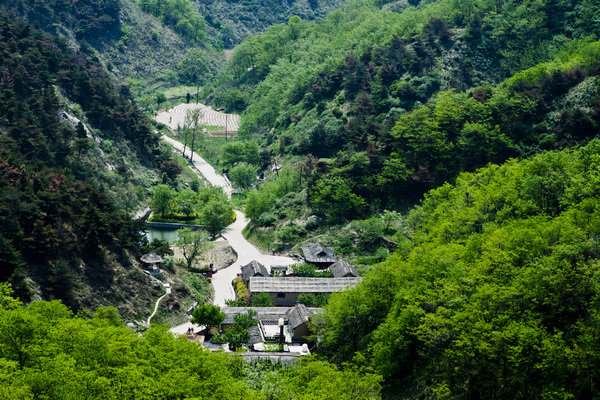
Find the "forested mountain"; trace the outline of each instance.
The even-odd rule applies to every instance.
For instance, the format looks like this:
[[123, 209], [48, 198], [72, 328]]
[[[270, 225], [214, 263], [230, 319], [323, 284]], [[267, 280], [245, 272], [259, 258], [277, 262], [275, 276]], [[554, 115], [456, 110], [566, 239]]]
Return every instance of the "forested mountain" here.
[[384, 376], [395, 398], [466, 398], [497, 399], [594, 398], [600, 378], [599, 318], [600, 260], [598, 241], [600, 195], [598, 181], [600, 142], [596, 139], [581, 149], [546, 152], [527, 160], [509, 162], [501, 166], [491, 165], [476, 172], [461, 174], [454, 185], [446, 184], [428, 193], [421, 206], [411, 211], [405, 222], [412, 229], [411, 247], [397, 252], [371, 272], [358, 287], [331, 297], [324, 319], [317, 324], [322, 351], [338, 362], [352, 359], [362, 365], [369, 365]]
[[[519, 1], [502, 3], [483, 1], [456, 2], [443, 0], [422, 3], [418, 8], [405, 3], [387, 4], [382, 11], [353, 2], [317, 23], [293, 19], [287, 24], [273, 27], [262, 36], [251, 38], [237, 47], [218, 85], [210, 95], [215, 104], [244, 112], [240, 134], [249, 140], [256, 140], [273, 155], [295, 158], [311, 155], [302, 165], [309, 165], [307, 193], [317, 210], [339, 219], [362, 217], [384, 209], [410, 206], [425, 191], [453, 178], [462, 171], [471, 171], [490, 162], [502, 162], [512, 157], [525, 157], [544, 150], [584, 143], [596, 134], [598, 120], [596, 74], [599, 47], [594, 35], [600, 31], [597, 21], [598, 7], [590, 2]], [[353, 195], [349, 205], [335, 212], [335, 187], [347, 188]]]
[[21, 300], [60, 298], [67, 304], [76, 308], [90, 308], [103, 304], [122, 303], [121, 311], [125, 313], [138, 312], [128, 308], [128, 301], [138, 302], [141, 307], [152, 295], [132, 296], [142, 271], [127, 270], [140, 240], [140, 227], [130, 216], [141, 200], [146, 198], [150, 185], [156, 182], [158, 173], [174, 179], [181, 168], [169, 153], [158, 149], [158, 137], [152, 130], [146, 117], [132, 103], [126, 87], [117, 88], [112, 85], [97, 60], [82, 51], [73, 52], [62, 42], [28, 25], [16, 22], [14, 16], [0, 15], [1, 80], [0, 115], [0, 271], [2, 281], [10, 281]]
[[195, 2], [200, 12], [204, 16], [209, 32], [214, 29], [226, 48], [230, 48], [238, 44], [251, 35], [263, 34], [270, 26], [286, 22], [291, 16], [298, 16], [304, 20], [313, 20], [325, 17], [327, 13], [340, 7], [347, 0], [291, 0], [287, 1], [271, 0], [211, 0]]

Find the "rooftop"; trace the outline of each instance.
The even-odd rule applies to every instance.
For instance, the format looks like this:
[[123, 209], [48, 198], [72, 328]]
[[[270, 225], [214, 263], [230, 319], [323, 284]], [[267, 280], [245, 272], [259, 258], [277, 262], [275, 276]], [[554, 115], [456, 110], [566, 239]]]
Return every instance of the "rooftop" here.
[[261, 264], [258, 261], [254, 260], [248, 264], [241, 267], [241, 271], [244, 281], [248, 281], [251, 277], [256, 276], [269, 276], [269, 272], [267, 271], [266, 267]]
[[336, 259], [334, 250], [319, 243], [314, 244], [306, 247], [302, 247], [304, 257], [307, 262], [316, 263], [335, 263]]
[[268, 293], [280, 292], [295, 293], [330, 293], [338, 291], [350, 286], [354, 286], [360, 281], [360, 277], [348, 278], [325, 278], [303, 277], [251, 277], [249, 285], [249, 289], [251, 293], [265, 292]]
[[339, 260], [333, 264], [329, 266], [330, 271], [332, 272], [333, 276], [337, 278], [350, 277], [358, 277], [359, 275], [356, 269], [345, 260]]

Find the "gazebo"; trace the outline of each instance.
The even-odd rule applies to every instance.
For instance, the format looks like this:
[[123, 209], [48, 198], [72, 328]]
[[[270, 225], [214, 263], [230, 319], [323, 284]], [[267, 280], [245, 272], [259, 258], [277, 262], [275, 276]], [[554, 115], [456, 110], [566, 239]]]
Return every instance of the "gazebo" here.
[[160, 270], [156, 264], [157, 264], [163, 261], [163, 258], [157, 255], [153, 252], [151, 252], [146, 254], [141, 257], [141, 261], [145, 263], [150, 265], [149, 269], [151, 270], [151, 275], [156, 275], [160, 274]]

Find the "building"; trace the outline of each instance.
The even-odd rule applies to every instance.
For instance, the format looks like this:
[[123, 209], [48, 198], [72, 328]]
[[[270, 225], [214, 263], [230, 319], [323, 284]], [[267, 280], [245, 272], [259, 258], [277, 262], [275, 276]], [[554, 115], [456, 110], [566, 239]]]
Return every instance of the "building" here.
[[342, 278], [355, 277], [359, 277], [357, 270], [345, 260], [338, 260], [333, 264], [328, 267], [332, 273], [334, 278]]
[[286, 312], [287, 321], [291, 331], [292, 339], [298, 341], [305, 340], [306, 337], [310, 335], [308, 323], [315, 309], [310, 309], [303, 304], [296, 304], [296, 306], [288, 309]]
[[241, 267], [241, 274], [246, 285], [248, 285], [250, 278], [258, 276], [267, 277], [269, 276], [269, 272], [267, 271], [266, 267], [261, 264], [255, 260], [253, 260], [248, 264]]
[[325, 278], [303, 277], [251, 277], [249, 284], [249, 290], [251, 294], [263, 292], [268, 294], [272, 297], [274, 304], [281, 305], [287, 305], [296, 304], [300, 295], [303, 293], [317, 294], [326, 293], [332, 293], [357, 284], [360, 281], [361, 277], [347, 278]]
[[221, 325], [220, 329], [224, 331], [234, 324], [234, 316], [252, 310], [257, 312], [256, 318], [258, 322], [257, 326], [249, 329], [251, 336], [250, 340], [252, 345], [260, 343], [278, 342], [280, 335], [280, 327], [279, 322], [283, 319], [284, 327], [284, 342], [287, 343], [306, 341], [304, 338], [310, 334], [308, 324], [311, 317], [318, 308], [309, 308], [302, 304], [298, 304], [293, 307], [226, 307], [222, 309], [226, 316]]
[[319, 243], [312, 244], [314, 245], [301, 248], [304, 255], [304, 260], [308, 263], [314, 264], [317, 268], [326, 268], [337, 261], [336, 259], [334, 250]]

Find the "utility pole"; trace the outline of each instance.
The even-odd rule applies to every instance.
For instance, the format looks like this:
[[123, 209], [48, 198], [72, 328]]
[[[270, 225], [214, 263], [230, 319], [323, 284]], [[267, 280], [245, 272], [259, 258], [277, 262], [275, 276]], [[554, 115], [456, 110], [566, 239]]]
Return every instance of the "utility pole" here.
[[228, 114], [225, 114], [226, 118], [225, 131], [225, 138], [227, 141], [227, 126], [228, 118]]

